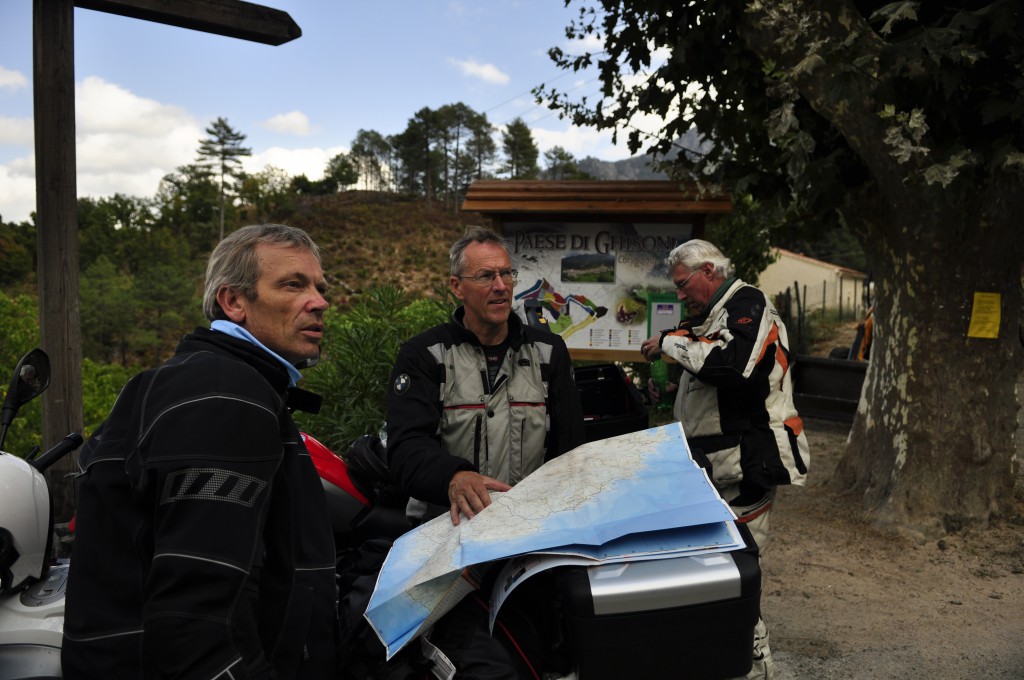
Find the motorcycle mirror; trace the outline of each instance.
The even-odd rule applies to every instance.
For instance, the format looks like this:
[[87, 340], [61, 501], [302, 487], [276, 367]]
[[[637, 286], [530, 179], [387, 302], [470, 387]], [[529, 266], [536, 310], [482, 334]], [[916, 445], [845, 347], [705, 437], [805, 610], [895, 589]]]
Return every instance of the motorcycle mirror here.
[[49, 385], [51, 374], [51, 368], [48, 356], [42, 349], [36, 348], [25, 354], [17, 364], [4, 400], [2, 410], [0, 414], [0, 450], [3, 444], [8, 428], [20, 407], [40, 395]]

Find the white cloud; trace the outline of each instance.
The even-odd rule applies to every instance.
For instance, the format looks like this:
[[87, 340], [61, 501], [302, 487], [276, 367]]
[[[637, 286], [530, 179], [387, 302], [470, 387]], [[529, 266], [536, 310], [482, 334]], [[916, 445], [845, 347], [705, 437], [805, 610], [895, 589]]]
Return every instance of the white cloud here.
[[32, 118], [16, 118], [0, 116], [0, 144], [7, 144], [22, 145], [28, 147], [32, 147], [34, 140], [34, 124]]
[[595, 54], [604, 51], [605, 47], [603, 38], [598, 37], [593, 34], [588, 34], [584, 37], [566, 41], [562, 46], [563, 52], [567, 55], [577, 56], [587, 53]]
[[260, 126], [266, 129], [278, 132], [302, 136], [306, 136], [312, 133], [313, 129], [310, 124], [308, 117], [303, 113], [299, 111], [291, 111], [291, 112], [277, 115], [261, 123]]
[[6, 165], [0, 165], [0, 217], [5, 222], [16, 222], [27, 221], [31, 212], [36, 209], [35, 194], [34, 161], [29, 157], [16, 160]]
[[287, 149], [280, 147], [273, 147], [243, 159], [243, 169], [249, 173], [255, 173], [263, 170], [268, 164], [281, 169], [293, 177], [303, 173], [309, 180], [317, 180], [322, 179], [324, 171], [329, 160], [339, 153], [348, 152], [347, 148], [338, 146], [326, 149], [316, 148], [294, 149]]
[[16, 89], [27, 86], [28, 80], [26, 76], [19, 72], [5, 68], [0, 65], [0, 88], [7, 88]]
[[611, 143], [611, 131], [599, 131], [592, 128], [581, 128], [573, 127], [563, 130], [557, 130], [534, 127], [530, 130], [541, 154], [539, 162], [543, 168], [543, 153], [555, 146], [560, 146], [573, 155], [577, 160], [590, 156], [610, 161], [620, 160], [631, 157], [624, 138], [620, 134], [618, 146]]
[[196, 119], [182, 108], [142, 97], [97, 77], [88, 77], [76, 89], [77, 182], [79, 195], [104, 197], [119, 193], [143, 197], [155, 195], [162, 177], [181, 166], [193, 162], [198, 144], [204, 133]]
[[492, 64], [483, 64], [471, 59], [467, 60], [461, 60], [450, 57], [449, 61], [458, 67], [464, 75], [479, 79], [485, 82], [492, 84], [504, 85], [508, 83], [510, 79], [508, 75], [504, 73], [497, 67]]
[[[118, 193], [149, 198], [156, 193], [162, 178], [183, 165], [194, 162], [199, 142], [205, 135], [203, 127], [186, 109], [138, 96], [124, 88], [96, 77], [88, 77], [76, 87], [76, 129], [77, 189], [80, 196], [108, 197]], [[0, 165], [0, 215], [7, 223], [27, 220], [36, 206], [33, 156], [29, 155]], [[311, 180], [321, 179], [329, 158], [349, 149], [340, 146], [329, 148], [269, 148], [242, 160], [246, 172], [260, 172], [268, 165], [273, 165], [292, 175], [304, 174]], [[24, 144], [31, 149], [33, 129], [31, 119], [0, 118], [0, 142]], [[291, 131], [310, 130], [306, 116], [297, 111], [270, 119], [291, 124]]]
[[[118, 193], [149, 198], [156, 193], [161, 179], [178, 167], [193, 161], [198, 144], [204, 133], [194, 117], [182, 108], [142, 97], [97, 77], [89, 77], [76, 86], [76, 155], [78, 196], [108, 197]], [[35, 208], [34, 157], [28, 156], [0, 166], [0, 213], [6, 221], [24, 221]]]
[[108, 132], [125, 136], [146, 138], [155, 140], [165, 135], [168, 131], [187, 126], [195, 129], [195, 140], [199, 139], [203, 132], [193, 116], [182, 108], [139, 96], [122, 87], [95, 76], [89, 76], [76, 87], [76, 122], [79, 134], [83, 132], [87, 134]]

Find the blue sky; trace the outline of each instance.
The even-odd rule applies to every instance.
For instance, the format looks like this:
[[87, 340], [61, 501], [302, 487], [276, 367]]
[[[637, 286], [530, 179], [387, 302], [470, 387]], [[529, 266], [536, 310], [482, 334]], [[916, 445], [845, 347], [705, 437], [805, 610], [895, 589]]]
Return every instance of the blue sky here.
[[[162, 176], [193, 160], [205, 128], [219, 115], [244, 134], [253, 153], [245, 168], [256, 172], [269, 164], [316, 180], [330, 157], [347, 149], [359, 129], [373, 129], [385, 135], [400, 133], [416, 110], [463, 101], [500, 127], [520, 115], [530, 126], [541, 152], [559, 144], [579, 158], [589, 155], [609, 161], [629, 157], [624, 143], [613, 147], [610, 133], [574, 128], [534, 102], [529, 90], [544, 81], [592, 100], [599, 88], [595, 75], [560, 72], [546, 54], [553, 45], [579, 53], [581, 45], [569, 45], [563, 30], [577, 11], [577, 3], [566, 8], [561, 0], [265, 0], [260, 3], [287, 11], [303, 30], [302, 38], [274, 47], [81, 9], [75, 9], [75, 59], [78, 195], [107, 196], [116, 193], [152, 197]], [[35, 206], [32, 95], [32, 0], [0, 0], [0, 214], [5, 222], [26, 220]]]

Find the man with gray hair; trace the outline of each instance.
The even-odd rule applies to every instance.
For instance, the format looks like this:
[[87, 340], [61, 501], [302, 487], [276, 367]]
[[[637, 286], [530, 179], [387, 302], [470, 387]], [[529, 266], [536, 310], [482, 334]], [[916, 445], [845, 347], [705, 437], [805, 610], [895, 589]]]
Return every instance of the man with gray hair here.
[[[517, 271], [512, 268], [508, 244], [494, 231], [472, 226], [451, 246], [449, 286], [461, 304], [449, 320], [409, 340], [400, 347], [387, 397], [388, 452], [392, 471], [401, 488], [410, 495], [410, 516], [424, 520], [448, 512], [453, 525], [472, 518], [491, 503], [490, 492], [508, 490], [547, 461], [585, 442], [582, 409], [566, 345], [559, 335], [524, 324], [512, 310]], [[429, 640], [457, 669], [458, 677], [503, 680], [521, 677], [515, 669], [520, 662], [503, 640], [490, 636], [486, 612], [472, 595], [459, 603], [434, 626]]]
[[[415, 499], [448, 509], [453, 525], [460, 523], [460, 515], [470, 519], [490, 503], [489, 491], [505, 491], [552, 458], [585, 442], [581, 403], [575, 385], [567, 347], [559, 335], [523, 324], [511, 308], [517, 271], [511, 267], [508, 245], [495, 231], [472, 226], [451, 246], [449, 286], [461, 303], [450, 320], [407, 341], [399, 351], [388, 396], [388, 450], [392, 470], [399, 484]], [[428, 516], [439, 514], [436, 508], [413, 510]]]
[[322, 486], [290, 414], [292, 408], [319, 407], [319, 398], [295, 387], [302, 367], [316, 362], [323, 333], [326, 285], [317, 246], [303, 230], [274, 224], [246, 227], [224, 238], [209, 258], [203, 308], [212, 328], [199, 328], [184, 338], [169, 361], [130, 380], [109, 415], [83, 449], [77, 486], [76, 535], [69, 579], [62, 657], [65, 678], [334, 678], [336, 671], [336, 609], [334, 545]]
[[[731, 261], [710, 242], [694, 239], [677, 246], [668, 256], [667, 265], [679, 300], [696, 313], [676, 327], [646, 340], [640, 350], [649, 361], [664, 353], [680, 364], [683, 370], [675, 399], [674, 415], [683, 425], [690, 447], [704, 451], [713, 466], [713, 482], [724, 500], [729, 503], [741, 523], [747, 524], [762, 556], [768, 543], [769, 516], [777, 484], [804, 485], [809, 462], [809, 449], [801, 420], [794, 405], [788, 336], [785, 325], [765, 293], [734, 277]], [[773, 669], [767, 628], [759, 618], [755, 631], [751, 678], [771, 678]], [[660, 396], [652, 381], [647, 387], [654, 401]]]

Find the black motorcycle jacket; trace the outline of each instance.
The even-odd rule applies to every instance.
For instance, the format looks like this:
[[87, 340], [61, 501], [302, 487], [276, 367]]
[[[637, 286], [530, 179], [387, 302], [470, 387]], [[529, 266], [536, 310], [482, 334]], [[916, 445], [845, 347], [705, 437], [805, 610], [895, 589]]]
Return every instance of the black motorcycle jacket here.
[[448, 506], [447, 488], [452, 476], [459, 470], [474, 470], [513, 485], [545, 462], [586, 442], [582, 411], [569, 356], [563, 340], [556, 334], [524, 325], [514, 313], [509, 319], [508, 347], [493, 385], [487, 378], [487, 360], [477, 337], [462, 325], [463, 309], [454, 312], [452, 321], [435, 327], [405, 342], [398, 353], [387, 398], [388, 450], [392, 472], [403, 490], [421, 501]]
[[65, 678], [333, 678], [335, 671], [336, 602], [333, 541], [322, 486], [288, 410], [288, 377], [283, 365], [259, 347], [214, 331], [199, 329], [184, 339], [172, 360], [129, 381], [108, 417], [82, 450], [77, 488], [76, 531], [70, 569], [62, 659]]

